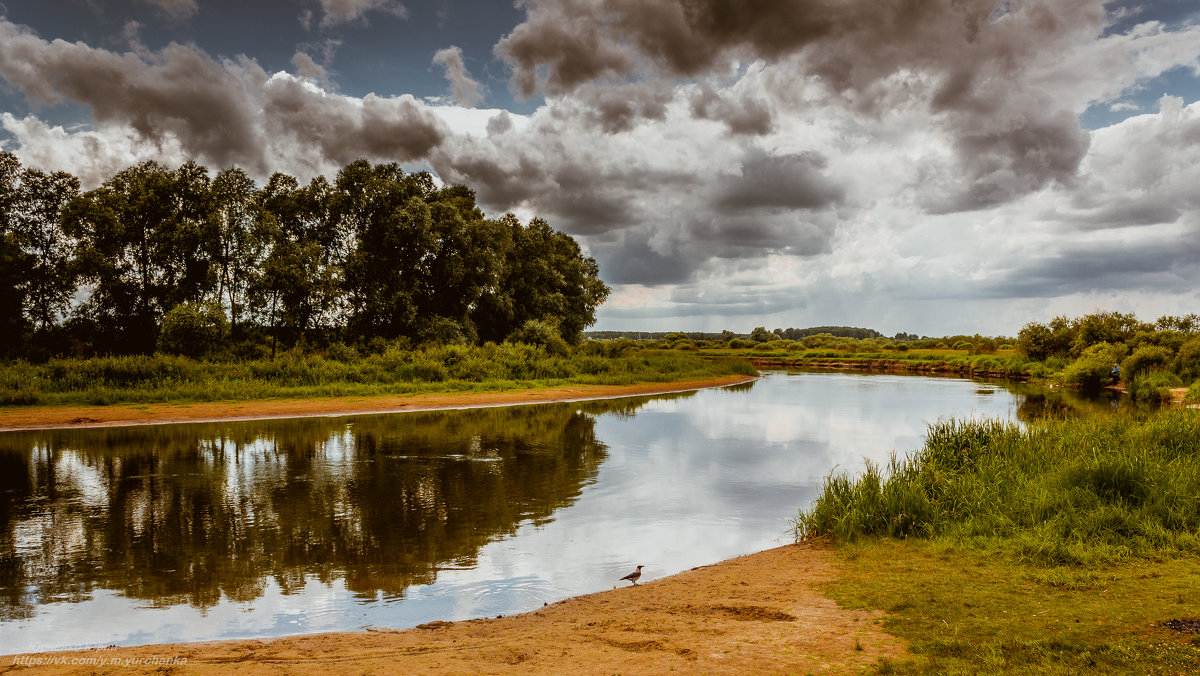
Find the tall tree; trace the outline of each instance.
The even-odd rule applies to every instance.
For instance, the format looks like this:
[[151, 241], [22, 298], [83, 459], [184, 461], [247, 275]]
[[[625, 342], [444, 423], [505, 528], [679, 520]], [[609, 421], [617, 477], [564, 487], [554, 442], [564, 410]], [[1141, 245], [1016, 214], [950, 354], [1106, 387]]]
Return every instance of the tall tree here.
[[308, 331], [335, 320], [339, 303], [338, 290], [340, 268], [331, 252], [339, 245], [336, 230], [329, 224], [329, 185], [319, 177], [303, 189], [293, 177], [276, 172], [258, 193], [257, 232], [267, 241], [267, 249], [260, 267], [249, 282], [248, 293], [258, 319], [271, 327], [273, 338], [297, 341]]
[[220, 171], [212, 182], [212, 195], [217, 237], [213, 260], [216, 276], [216, 295], [229, 312], [231, 331], [236, 332], [242, 318], [246, 313], [246, 296], [253, 274], [265, 254], [268, 242], [264, 232], [258, 226], [262, 222], [257, 216], [256, 185], [239, 167]]
[[19, 176], [21, 169], [19, 161], [13, 154], [0, 152], [0, 353], [10, 357], [23, 345], [26, 323], [23, 312], [25, 297], [21, 272], [27, 264], [28, 255], [22, 250], [18, 236], [14, 229], [14, 214]]
[[207, 170], [190, 162], [173, 172], [154, 162], [146, 162], [119, 172], [98, 188], [73, 199], [64, 211], [64, 228], [79, 241], [80, 271], [95, 287], [84, 310], [112, 342], [106, 349], [149, 352], [154, 348], [160, 316], [179, 302], [202, 300], [212, 289], [211, 246], [217, 240]]
[[583, 256], [578, 243], [569, 235], [554, 230], [544, 220], [535, 218], [525, 227], [511, 213], [500, 220], [508, 228], [512, 244], [497, 288], [484, 295], [479, 314], [480, 337], [486, 340], [501, 340], [531, 319], [555, 322], [564, 340], [576, 344], [582, 336], [583, 329], [595, 322], [595, 310], [607, 297], [610, 290], [599, 278], [599, 267], [593, 258]]
[[371, 166], [368, 162], [359, 161], [346, 166], [338, 175], [333, 209], [353, 243], [346, 259], [344, 284], [349, 306], [349, 325], [353, 333], [363, 336], [376, 335], [390, 338], [415, 335], [421, 316], [420, 297], [436, 251], [437, 237], [433, 230], [433, 216], [427, 201], [435, 190], [429, 174], [405, 175], [396, 164]]
[[79, 193], [79, 179], [64, 172], [47, 173], [27, 168], [21, 174], [20, 185], [12, 214], [18, 241], [28, 256], [27, 265], [22, 268], [26, 315], [35, 328], [44, 332], [56, 325], [65, 314], [76, 287], [76, 271], [73, 263], [74, 244], [61, 227], [61, 216], [65, 205]]

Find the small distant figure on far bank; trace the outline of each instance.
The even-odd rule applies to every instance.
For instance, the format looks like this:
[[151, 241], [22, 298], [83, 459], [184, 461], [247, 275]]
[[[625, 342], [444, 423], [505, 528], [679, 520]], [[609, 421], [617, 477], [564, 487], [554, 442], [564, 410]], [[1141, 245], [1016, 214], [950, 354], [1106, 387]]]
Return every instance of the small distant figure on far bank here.
[[1115, 363], [1112, 366], [1110, 373], [1111, 379], [1112, 384], [1118, 384], [1120, 381], [1120, 369], [1119, 364]]

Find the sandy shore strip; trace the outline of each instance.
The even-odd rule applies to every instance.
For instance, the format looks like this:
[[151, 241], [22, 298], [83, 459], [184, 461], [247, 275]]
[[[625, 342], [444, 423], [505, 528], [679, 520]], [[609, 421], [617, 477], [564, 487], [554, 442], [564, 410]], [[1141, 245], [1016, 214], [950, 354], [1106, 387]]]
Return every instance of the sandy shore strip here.
[[41, 429], [106, 427], [197, 422], [224, 422], [303, 417], [377, 414], [427, 410], [488, 407], [527, 404], [565, 402], [671, 393], [738, 384], [755, 380], [753, 376], [731, 375], [699, 379], [660, 383], [640, 383], [628, 385], [572, 385], [550, 388], [485, 392], [448, 392], [390, 396], [307, 398], [228, 402], [199, 402], [179, 404], [125, 404], [102, 406], [13, 406], [0, 408], [0, 431]]
[[641, 584], [567, 599], [519, 616], [457, 622], [432, 622], [413, 629], [306, 635], [269, 640], [241, 640], [0, 656], [0, 672], [43, 673], [110, 673], [153, 672], [230, 674], [259, 673], [309, 673], [552, 674], [729, 673], [848, 673], [871, 667], [882, 657], [901, 658], [907, 654], [900, 640], [880, 630], [881, 611], [848, 610], [820, 594], [819, 587], [837, 576], [836, 556], [823, 545], [804, 544], [783, 546], [655, 580], [646, 575]]

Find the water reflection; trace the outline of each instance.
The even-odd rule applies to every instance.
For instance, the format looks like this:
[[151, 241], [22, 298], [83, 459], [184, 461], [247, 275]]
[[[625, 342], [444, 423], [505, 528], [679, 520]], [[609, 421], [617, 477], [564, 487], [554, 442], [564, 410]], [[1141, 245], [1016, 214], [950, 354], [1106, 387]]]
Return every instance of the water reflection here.
[[253, 423], [160, 426], [106, 430], [48, 431], [0, 435], [0, 611], [4, 619], [30, 618], [40, 604], [87, 599], [94, 589], [114, 590], [157, 606], [184, 604], [208, 608], [221, 600], [250, 601], [260, 597], [270, 580], [285, 594], [305, 586], [311, 576], [324, 583], [343, 578], [345, 589], [360, 598], [399, 597], [411, 586], [432, 584], [441, 568], [471, 567], [481, 545], [513, 533], [520, 522], [540, 523], [577, 498], [605, 458], [605, 447], [595, 436], [596, 415], [607, 412], [633, 413], [641, 402], [616, 400], [581, 404], [499, 408], [335, 419], [319, 418]]

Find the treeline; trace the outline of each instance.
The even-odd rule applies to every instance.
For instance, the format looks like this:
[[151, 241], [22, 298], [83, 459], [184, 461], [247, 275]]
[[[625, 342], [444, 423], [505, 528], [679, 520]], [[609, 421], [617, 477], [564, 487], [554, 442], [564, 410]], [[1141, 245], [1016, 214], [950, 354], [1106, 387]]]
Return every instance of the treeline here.
[[42, 359], [53, 356], [166, 352], [199, 356], [218, 348], [258, 356], [277, 345], [389, 342], [482, 343], [528, 334], [538, 341], [578, 342], [610, 290], [599, 280], [597, 262], [583, 255], [576, 240], [536, 218], [524, 225], [511, 214], [489, 220], [477, 206], [473, 190], [461, 185], [438, 187], [428, 172], [406, 173], [397, 165], [357, 161], [345, 166], [332, 182], [321, 176], [302, 186], [295, 178], [278, 172], [260, 187], [237, 167], [211, 174], [207, 168], [191, 161], [173, 170], [151, 161], [122, 170], [98, 188], [84, 192], [74, 175], [23, 168], [13, 155], [0, 152], [0, 356]]
[[[660, 340], [681, 334], [689, 340], [696, 341], [726, 341], [734, 339], [751, 340], [755, 342], [767, 342], [777, 340], [798, 340], [805, 337], [826, 334], [834, 336], [861, 339], [886, 337], [873, 329], [837, 326], [823, 326], [801, 329], [791, 328], [768, 331], [763, 327], [757, 327], [750, 332], [741, 334], [728, 330], [717, 332], [677, 332], [619, 331], [592, 331], [584, 333], [587, 338], [599, 340], [610, 340], [622, 338], [633, 340]], [[915, 335], [901, 333], [896, 336], [897, 340], [917, 339]]]
[[1030, 359], [1060, 366], [1064, 383], [1084, 388], [1096, 388], [1119, 379], [1136, 399], [1169, 399], [1169, 388], [1200, 382], [1200, 315], [1162, 316], [1153, 323], [1140, 321], [1132, 314], [1101, 312], [1076, 318], [1056, 317], [1046, 324], [1029, 323], [1018, 333], [1016, 348]]
[[797, 328], [777, 329], [773, 332], [783, 340], [799, 340], [806, 337], [824, 334], [841, 337], [860, 339], [883, 338], [884, 334], [872, 329], [841, 326], [822, 326], [801, 329]]

